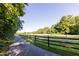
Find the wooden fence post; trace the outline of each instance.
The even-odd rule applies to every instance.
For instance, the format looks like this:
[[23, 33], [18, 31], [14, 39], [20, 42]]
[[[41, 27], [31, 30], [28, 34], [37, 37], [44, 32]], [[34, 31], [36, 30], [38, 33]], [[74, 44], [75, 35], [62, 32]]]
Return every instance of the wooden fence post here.
[[50, 43], [49, 42], [49, 35], [48, 38], [48, 48]]

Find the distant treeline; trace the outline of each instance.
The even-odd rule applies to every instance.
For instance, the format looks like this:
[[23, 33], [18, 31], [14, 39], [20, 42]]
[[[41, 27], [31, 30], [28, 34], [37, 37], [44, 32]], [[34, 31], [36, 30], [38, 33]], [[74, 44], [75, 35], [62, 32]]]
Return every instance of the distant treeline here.
[[41, 28], [36, 31], [32, 32], [24, 32], [24, 34], [65, 34], [78, 35], [79, 33], [79, 16], [66, 15], [68, 16], [63, 16], [60, 20], [60, 22], [54, 25], [53, 25], [50, 27]]

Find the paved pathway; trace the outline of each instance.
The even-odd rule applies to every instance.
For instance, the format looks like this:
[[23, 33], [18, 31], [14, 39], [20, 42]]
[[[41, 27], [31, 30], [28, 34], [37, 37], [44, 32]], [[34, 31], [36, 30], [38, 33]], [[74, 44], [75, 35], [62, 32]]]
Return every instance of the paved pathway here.
[[16, 37], [16, 38], [13, 44], [10, 45], [10, 50], [8, 51], [9, 55], [10, 56], [56, 56], [58, 55], [52, 52], [50, 52], [41, 48], [37, 47], [32, 44], [28, 42], [26, 42], [20, 37]]

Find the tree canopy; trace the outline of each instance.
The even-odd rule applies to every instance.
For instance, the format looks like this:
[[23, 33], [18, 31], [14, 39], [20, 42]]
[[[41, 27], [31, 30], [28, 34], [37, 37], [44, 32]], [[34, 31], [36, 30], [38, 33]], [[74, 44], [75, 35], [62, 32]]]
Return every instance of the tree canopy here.
[[0, 39], [7, 39], [13, 36], [15, 32], [16, 34], [16, 31], [22, 29], [22, 20], [21, 22], [20, 17], [24, 15], [25, 14], [24, 11], [25, 4], [21, 3], [0, 3]]
[[51, 26], [49, 29], [49, 27], [41, 28], [43, 29], [38, 29], [38, 30], [34, 32], [30, 32], [29, 35], [30, 33], [37, 34], [65, 34], [78, 35], [79, 33], [79, 16], [68, 15], [66, 16], [62, 16], [59, 23], [56, 24]]

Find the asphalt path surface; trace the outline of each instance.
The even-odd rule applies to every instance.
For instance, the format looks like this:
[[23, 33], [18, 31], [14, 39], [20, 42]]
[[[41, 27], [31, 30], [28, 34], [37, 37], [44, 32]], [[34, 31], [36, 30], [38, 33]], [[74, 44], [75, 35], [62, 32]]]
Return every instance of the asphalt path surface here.
[[24, 41], [24, 39], [19, 36], [17, 36], [14, 41], [14, 43], [10, 45], [10, 48], [8, 52], [9, 54], [9, 56], [57, 56], [59, 55], [52, 52], [50, 52], [41, 48], [38, 47], [28, 42]]

